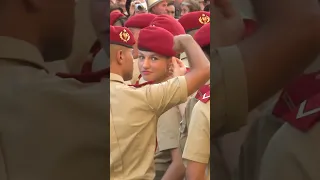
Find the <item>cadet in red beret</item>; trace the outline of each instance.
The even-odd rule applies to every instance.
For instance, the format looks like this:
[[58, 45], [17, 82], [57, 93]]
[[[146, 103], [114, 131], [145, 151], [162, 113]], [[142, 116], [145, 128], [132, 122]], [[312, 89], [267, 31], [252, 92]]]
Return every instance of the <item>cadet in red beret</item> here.
[[[112, 72], [116, 72], [120, 75], [122, 76], [125, 81], [132, 79], [133, 64], [132, 49], [135, 42], [132, 32], [127, 28], [118, 26], [110, 26], [110, 67]], [[122, 71], [125, 70], [125, 72]]]
[[124, 26], [125, 22], [126, 22], [127, 18], [125, 15], [120, 12], [116, 11], [114, 11], [110, 13], [110, 25], [115, 26]]
[[[165, 29], [171, 33], [175, 36], [183, 34], [185, 34], [184, 28], [182, 26], [176, 19], [171, 16], [167, 15], [158, 15], [151, 23], [152, 26], [160, 27]], [[182, 56], [184, 58], [183, 61], [186, 66], [189, 67], [188, 61], [184, 52]], [[181, 58], [180, 54], [176, 54], [177, 57]]]
[[172, 49], [174, 41], [173, 42], [174, 36], [170, 32], [163, 28], [154, 26], [150, 26], [141, 30], [138, 40], [139, 58], [138, 66], [141, 74], [144, 80], [149, 81], [158, 82], [162, 82], [164, 77], [169, 77], [169, 69], [172, 59], [177, 53]]
[[[131, 17], [126, 21], [125, 26], [126, 27], [128, 27], [133, 34], [136, 41], [137, 42], [139, 36], [140, 30], [150, 25], [150, 24], [157, 15], [152, 14], [148, 13], [144, 13], [142, 14], [137, 14]], [[137, 43], [134, 46], [134, 49], [133, 54], [134, 58], [137, 58], [138, 54], [138, 52]]]
[[156, 18], [155, 17], [151, 23], [151, 25], [164, 28], [165, 29], [170, 32], [175, 36], [183, 34], [185, 34], [185, 31], [182, 25], [174, 18], [168, 15], [158, 15]]
[[209, 57], [210, 53], [210, 23], [208, 24], [206, 24], [199, 29], [194, 35], [194, 38], [195, 40], [203, 50], [207, 50], [205, 52]]
[[139, 34], [141, 29], [145, 28], [145, 27], [149, 26], [152, 21], [157, 15], [149, 13], [143, 13], [141, 14], [137, 14], [131, 17], [126, 21], [125, 26], [126, 27], [128, 27], [133, 34], [136, 43], [133, 47], [133, 57], [135, 58], [134, 62], [133, 77], [130, 81], [131, 82], [126, 82], [129, 84], [136, 84], [137, 80], [138, 82], [140, 78], [139, 77], [140, 73], [139, 72], [137, 63], [138, 53], [138, 48], [137, 46]]
[[[173, 49], [174, 41], [174, 37], [170, 32], [163, 28], [154, 26], [150, 26], [141, 30], [138, 41], [139, 57], [138, 65], [142, 78], [146, 81], [156, 83], [164, 82], [172, 78], [173, 72], [173, 61], [177, 59], [174, 57], [176, 53]], [[179, 123], [182, 119], [178, 107], [167, 110], [164, 116], [160, 116], [158, 119], [157, 130], [157, 146], [155, 154], [155, 165], [156, 175], [155, 180], [163, 179], [164, 173], [168, 179], [178, 179], [174, 177], [184, 177], [184, 165], [183, 165], [179, 148], [179, 133]], [[170, 168], [172, 171], [165, 171], [165, 169], [169, 169], [171, 163], [175, 165]], [[163, 161], [168, 160], [170, 161]]]
[[187, 33], [193, 36], [197, 30], [201, 28], [204, 25], [210, 23], [210, 12], [202, 11], [193, 11], [195, 12], [191, 12], [184, 15], [178, 20], [183, 27], [186, 33]]

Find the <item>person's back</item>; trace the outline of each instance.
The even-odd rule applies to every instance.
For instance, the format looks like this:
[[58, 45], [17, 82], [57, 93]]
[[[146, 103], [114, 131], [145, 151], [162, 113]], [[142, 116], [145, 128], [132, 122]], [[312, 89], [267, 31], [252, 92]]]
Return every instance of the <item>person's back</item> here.
[[9, 1], [3, 0], [1, 6], [0, 21], [1, 25], [0, 34], [0, 67], [1, 71], [0, 83], [2, 87], [0, 91], [1, 106], [0, 115], [0, 136], [1, 140], [0, 151], [0, 179], [9, 180], [31, 179], [62, 180], [76, 179], [80, 180], [95, 179], [105, 179], [109, 175], [108, 160], [108, 145], [109, 135], [106, 130], [108, 114], [105, 109], [109, 107], [109, 102], [100, 100], [108, 98], [108, 82], [86, 85], [71, 79], [62, 79], [47, 73], [44, 63], [67, 58], [71, 54], [74, 23], [74, 1], [47, 1], [41, 6], [33, 1], [26, 4], [22, 1]]
[[[69, 79], [61, 79], [53, 75], [49, 75], [44, 68], [44, 63], [39, 52], [31, 45], [26, 42], [6, 37], [0, 37], [1, 50], [0, 51], [0, 83], [2, 87], [0, 91], [0, 105], [1, 143], [0, 148], [3, 153], [0, 159], [5, 159], [0, 164], [5, 165], [1, 171], [7, 169], [4, 174], [11, 179], [84, 179], [102, 179], [108, 176], [108, 146], [105, 142], [109, 139], [105, 129], [108, 125], [104, 120], [108, 118], [107, 112], [102, 109], [95, 110], [100, 107], [107, 107], [108, 103], [100, 100], [108, 97], [108, 92], [105, 83], [94, 85], [85, 85], [75, 80]], [[23, 49], [18, 55], [14, 49]], [[100, 172], [96, 169], [104, 169]], [[90, 148], [89, 152], [86, 148]], [[82, 169], [83, 173], [79, 173]]]

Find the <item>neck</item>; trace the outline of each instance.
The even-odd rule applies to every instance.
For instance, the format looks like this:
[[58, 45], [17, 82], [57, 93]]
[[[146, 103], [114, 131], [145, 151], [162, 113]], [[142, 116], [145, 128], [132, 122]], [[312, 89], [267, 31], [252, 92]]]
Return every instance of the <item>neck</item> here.
[[172, 78], [171, 76], [166, 76], [164, 79], [160, 80], [155, 80], [154, 83], [156, 84], [164, 82]]
[[[40, 50], [39, 39], [36, 32], [36, 26], [32, 25], [28, 19], [22, 19], [18, 17], [24, 17], [26, 16], [18, 15], [14, 15], [7, 13], [3, 12], [0, 16], [0, 22], [1, 26], [0, 31], [0, 36], [6, 36], [25, 41], [35, 46]], [[20, 12], [15, 12], [18, 13]]]

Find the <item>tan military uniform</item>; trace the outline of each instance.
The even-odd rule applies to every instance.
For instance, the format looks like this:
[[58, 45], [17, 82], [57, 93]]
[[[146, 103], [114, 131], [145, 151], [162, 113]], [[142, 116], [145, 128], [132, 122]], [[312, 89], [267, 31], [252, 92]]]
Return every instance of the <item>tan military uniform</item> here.
[[108, 134], [106, 130], [108, 116], [106, 110], [109, 106], [109, 102], [105, 100], [108, 95], [108, 81], [97, 84], [86, 85], [72, 79], [62, 79], [54, 75], [49, 74], [44, 65], [44, 61], [38, 49], [27, 42], [7, 37], [0, 37], [0, 82], [1, 86], [0, 91], [0, 140], [0, 180], [16, 180], [20, 179], [29, 180], [68, 180], [72, 179], [83, 180], [93, 179], [98, 180], [105, 180], [109, 175], [109, 167], [108, 163], [109, 155]]
[[152, 85], [148, 85], [138, 89], [128, 86], [124, 83], [123, 78], [118, 75], [110, 73], [110, 102], [111, 106], [110, 111], [110, 137], [110, 179], [115, 180], [120, 179], [133, 180], [140, 179], [151, 180], [155, 177], [154, 156], [156, 145], [156, 130], [158, 117], [171, 108], [187, 100], [187, 84], [184, 76], [173, 78], [163, 83]]
[[260, 116], [258, 116], [250, 123], [250, 127], [248, 130], [247, 135], [242, 145], [240, 154], [239, 158], [238, 175], [237, 180], [257, 180], [259, 176], [260, 166], [262, 157], [269, 142], [272, 137], [283, 124], [282, 120], [272, 115], [272, 113], [274, 106], [278, 99], [278, 95], [265, 102], [263, 107], [260, 106], [258, 110], [260, 111]]
[[[211, 133], [217, 138], [221, 137], [227, 133], [234, 132], [246, 124], [247, 120], [248, 106], [247, 89], [245, 73], [241, 55], [236, 46], [229, 46], [231, 47], [219, 48], [216, 53], [211, 55], [211, 65], [214, 76], [211, 77], [211, 97], [214, 108], [211, 117], [214, 124]], [[213, 145], [215, 154], [211, 154], [211, 159], [214, 163], [216, 161], [221, 163], [216, 163], [213, 169], [213, 173], [219, 179], [231, 179], [231, 175], [229, 172], [222, 154], [220, 145], [217, 141], [213, 141], [212, 147]], [[185, 129], [188, 129], [188, 125], [187, 120], [190, 113], [190, 108], [192, 111], [192, 105], [197, 101], [193, 98], [193, 103], [191, 99], [189, 105], [187, 105], [185, 119], [181, 126], [181, 136], [180, 140], [182, 148], [185, 136], [189, 138], [188, 131], [186, 133]], [[243, 102], [241, 106], [239, 106], [239, 102]]]
[[159, 117], [157, 127], [157, 138], [158, 146], [156, 151], [155, 160], [156, 175], [156, 179], [161, 179], [163, 175], [168, 168], [172, 161], [171, 154], [170, 150], [173, 149], [179, 148], [179, 124], [181, 120], [181, 115], [179, 110], [177, 106], [167, 111]]
[[[209, 161], [210, 155], [210, 101], [206, 103], [200, 102], [199, 102], [195, 105], [190, 124], [189, 135], [187, 139], [185, 147], [183, 153], [183, 158], [187, 160], [193, 161], [201, 163], [208, 164], [208, 169], [210, 169]], [[210, 171], [207, 171], [207, 180], [210, 180]]]
[[298, 130], [288, 124], [284, 124], [271, 139], [266, 150], [261, 163], [260, 177], [259, 180], [320, 180], [320, 172], [318, 168], [320, 165], [320, 158], [319, 154], [320, 146], [319, 142], [320, 130], [320, 125], [318, 122], [311, 130], [305, 133]]

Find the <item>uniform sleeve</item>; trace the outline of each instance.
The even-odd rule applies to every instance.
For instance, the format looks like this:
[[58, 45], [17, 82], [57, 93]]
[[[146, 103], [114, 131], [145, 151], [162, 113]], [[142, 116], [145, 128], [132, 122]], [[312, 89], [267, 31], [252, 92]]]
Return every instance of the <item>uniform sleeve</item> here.
[[210, 152], [210, 119], [210, 104], [209, 102], [205, 104], [201, 102], [199, 102], [195, 105], [191, 118], [190, 126], [187, 139], [183, 153], [183, 158], [189, 160], [202, 163], [207, 163], [209, 162]]
[[158, 120], [157, 131], [157, 136], [159, 151], [162, 151], [170, 149], [178, 148], [179, 146], [179, 124], [181, 120], [181, 116], [179, 110], [175, 107], [162, 114]]
[[165, 82], [148, 86], [145, 87], [146, 97], [147, 102], [152, 110], [159, 116], [171, 108], [186, 101], [188, 96], [186, 80], [184, 76], [180, 76], [180, 77], [173, 78]]
[[[285, 123], [277, 132], [270, 141], [266, 149], [263, 157], [261, 163], [260, 176], [259, 180], [298, 180], [315, 179], [319, 179], [319, 175], [318, 170], [314, 169], [314, 167], [318, 167], [320, 161], [312, 160], [312, 155], [314, 151], [314, 147], [313, 143], [317, 141], [312, 141], [312, 137], [308, 134], [300, 132], [289, 125]], [[318, 174], [317, 178], [314, 178], [313, 174]], [[314, 162], [317, 162], [315, 165]]]
[[[220, 48], [214, 51], [211, 55], [213, 66], [211, 82], [212, 88], [213, 90], [220, 91], [217, 96], [222, 96], [224, 97], [219, 97], [222, 102], [215, 100], [219, 105], [224, 104], [223, 111], [225, 112], [225, 116], [226, 128], [232, 131], [236, 131], [241, 127], [246, 124], [246, 119], [248, 112], [248, 100], [247, 87], [246, 76], [243, 62], [241, 53], [237, 46], [235, 45], [232, 46]], [[211, 96], [215, 97], [215, 95], [212, 91]]]

